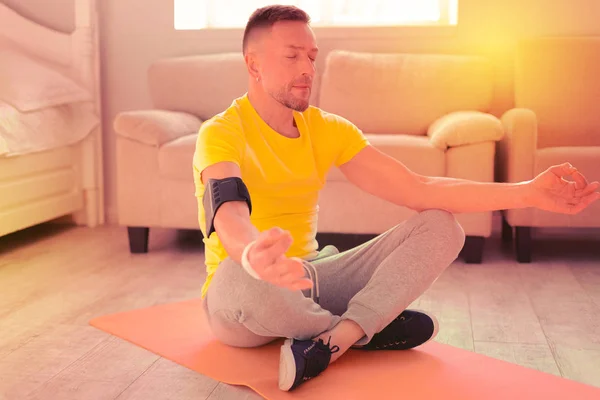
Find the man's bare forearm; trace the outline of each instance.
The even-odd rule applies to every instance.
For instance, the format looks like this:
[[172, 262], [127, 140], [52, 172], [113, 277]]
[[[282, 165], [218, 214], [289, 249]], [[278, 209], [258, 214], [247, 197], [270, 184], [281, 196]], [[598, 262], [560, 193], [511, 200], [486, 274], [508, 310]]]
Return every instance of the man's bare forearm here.
[[259, 230], [250, 222], [248, 207], [244, 202], [227, 202], [220, 207], [215, 218], [215, 229], [229, 257], [238, 263], [241, 263], [241, 258], [245, 247], [259, 236]]
[[529, 198], [530, 188], [527, 182], [511, 183], [479, 182], [455, 178], [437, 177], [423, 177], [414, 205], [414, 209], [443, 209], [453, 213], [485, 212], [489, 211], [530, 207]]

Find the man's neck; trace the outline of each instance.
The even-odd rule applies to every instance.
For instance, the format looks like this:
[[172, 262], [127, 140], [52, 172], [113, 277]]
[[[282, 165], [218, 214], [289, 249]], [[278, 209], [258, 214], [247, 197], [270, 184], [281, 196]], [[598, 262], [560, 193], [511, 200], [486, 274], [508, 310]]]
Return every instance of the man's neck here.
[[299, 136], [299, 133], [295, 123], [292, 110], [284, 106], [267, 94], [261, 91], [248, 91], [248, 99], [260, 117], [268, 125], [275, 131], [283, 136], [294, 138]]

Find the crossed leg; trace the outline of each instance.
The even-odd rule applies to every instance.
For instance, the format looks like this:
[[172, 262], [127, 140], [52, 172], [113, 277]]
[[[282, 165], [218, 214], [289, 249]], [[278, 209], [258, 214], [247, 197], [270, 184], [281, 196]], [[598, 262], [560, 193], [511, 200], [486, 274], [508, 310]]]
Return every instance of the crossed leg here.
[[294, 292], [251, 277], [238, 265], [228, 258], [219, 266], [210, 285], [206, 299], [206, 305], [211, 324], [217, 337], [225, 343], [241, 347], [259, 346], [281, 337], [304, 340], [316, 337], [330, 330], [343, 320], [349, 319], [357, 323], [366, 334], [356, 344], [365, 344], [403, 311], [406, 307], [423, 293], [457, 257], [464, 244], [465, 237], [464, 232], [451, 213], [440, 210], [426, 210], [412, 217], [366, 243], [342, 253], [329, 255], [307, 263], [308, 269], [316, 271], [314, 278], [318, 291], [318, 302], [311, 298], [310, 290]]
[[315, 290], [298, 291], [294, 292], [253, 278], [231, 259], [224, 260], [215, 273], [204, 303], [215, 336], [224, 343], [240, 347], [260, 346], [279, 338], [291, 338], [299, 340], [327, 338], [339, 348], [333, 361], [354, 345], [359, 346], [366, 345], [429, 287], [457, 257], [464, 244], [465, 233], [452, 214], [441, 210], [427, 210], [416, 215], [360, 246], [341, 253], [325, 255], [305, 262], [307, 275], [313, 279]]

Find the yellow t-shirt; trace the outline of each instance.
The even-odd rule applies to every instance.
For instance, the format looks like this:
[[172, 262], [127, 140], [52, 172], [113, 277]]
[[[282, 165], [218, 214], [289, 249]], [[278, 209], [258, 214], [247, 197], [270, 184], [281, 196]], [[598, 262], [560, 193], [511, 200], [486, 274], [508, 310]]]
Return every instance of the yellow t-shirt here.
[[316, 240], [319, 190], [325, 185], [326, 176], [332, 165], [338, 166], [348, 161], [369, 143], [359, 129], [344, 118], [312, 106], [303, 112], [294, 112], [294, 118], [300, 134], [300, 138], [288, 138], [278, 133], [262, 120], [250, 102], [247, 94], [235, 100], [229, 108], [203, 123], [199, 131], [193, 163], [195, 190], [199, 208], [199, 224], [204, 237], [207, 278], [202, 288], [202, 298], [206, 295], [209, 284], [220, 262], [228, 256], [215, 231], [206, 239], [206, 226], [203, 205], [204, 186], [201, 180], [201, 172], [209, 165], [224, 161], [234, 162], [240, 167], [242, 180], [248, 188], [252, 204], [251, 222], [260, 232], [276, 226], [289, 231], [294, 241], [286, 255], [290, 257], [309, 258], [316, 256], [318, 248]]

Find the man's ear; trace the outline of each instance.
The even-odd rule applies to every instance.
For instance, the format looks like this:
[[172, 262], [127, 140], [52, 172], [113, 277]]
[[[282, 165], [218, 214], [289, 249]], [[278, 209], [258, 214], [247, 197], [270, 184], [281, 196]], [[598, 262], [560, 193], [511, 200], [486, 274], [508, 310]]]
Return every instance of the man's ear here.
[[248, 70], [249, 74], [251, 75], [254, 80], [260, 79], [259, 65], [259, 61], [256, 53], [254, 52], [247, 52], [245, 56], [245, 60]]

